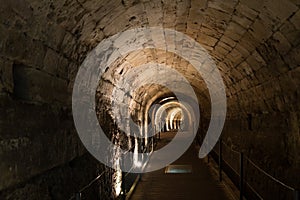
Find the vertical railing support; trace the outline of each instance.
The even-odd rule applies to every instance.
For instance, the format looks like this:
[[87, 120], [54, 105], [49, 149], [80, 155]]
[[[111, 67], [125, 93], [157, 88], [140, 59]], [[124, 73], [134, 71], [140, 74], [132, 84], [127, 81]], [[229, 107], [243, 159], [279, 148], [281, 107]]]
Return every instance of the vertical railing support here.
[[[123, 172], [122, 170], [122, 175], [121, 182], [122, 180], [121, 187], [121, 194], [122, 200], [125, 200], [126, 198], [126, 188], [125, 183], [126, 179], [125, 181], [126, 172]], [[122, 166], [123, 168], [125, 165], [125, 160], [123, 159], [121, 160]]]
[[158, 138], [160, 141], [161, 137], [161, 131], [160, 130], [158, 136], [159, 136]]
[[152, 137], [152, 150], [151, 150], [153, 153], [154, 149], [154, 137]]
[[122, 172], [122, 177], [121, 190], [121, 194], [122, 200], [125, 200], [126, 198], [126, 192], [125, 183], [125, 179], [126, 173], [124, 172]]
[[295, 200], [300, 200], [300, 191], [299, 190], [295, 190]]
[[244, 171], [243, 158], [243, 154], [241, 151], [240, 156], [240, 200], [244, 199], [243, 198], [243, 196], [244, 190], [243, 192], [244, 188], [244, 178], [243, 180], [244, 175]]
[[164, 123], [160, 122], [160, 126], [158, 134], [158, 140], [160, 140], [160, 135], [161, 133], [164, 129]]
[[81, 193], [79, 192], [80, 193], [76, 193], [75, 196], [75, 200], [81, 200]]
[[221, 183], [222, 181], [222, 140], [220, 137], [219, 142], [219, 179]]

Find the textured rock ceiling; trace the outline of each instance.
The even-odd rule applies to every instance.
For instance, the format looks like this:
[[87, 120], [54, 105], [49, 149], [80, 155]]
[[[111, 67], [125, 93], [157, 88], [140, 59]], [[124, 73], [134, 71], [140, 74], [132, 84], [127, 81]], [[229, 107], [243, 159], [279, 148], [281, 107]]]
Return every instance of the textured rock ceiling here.
[[[299, 83], [299, 73], [297, 68], [299, 64], [299, 53], [300, 29], [299, 20], [300, 16], [299, 7], [299, 1], [293, 0], [284, 1], [280, 0], [268, 0], [264, 1], [256, 0], [214, 0], [210, 1], [202, 0], [184, 0], [180, 1], [168, 0], [131, 0], [110, 0], [106, 1], [92, 0], [87, 1], [81, 0], [74, 1], [70, 0], [58, 1], [31, 1], [12, 1], [2, 6], [3, 13], [1, 17], [7, 26], [17, 25], [24, 22], [27, 26], [20, 26], [20, 30], [26, 32], [26, 37], [30, 37], [37, 41], [47, 41], [47, 46], [51, 47], [56, 52], [62, 53], [76, 63], [81, 63], [87, 53], [103, 39], [122, 31], [138, 27], [151, 27], [158, 26], [177, 30], [184, 33], [198, 41], [207, 50], [217, 63], [225, 82], [229, 108], [234, 114], [236, 110], [258, 112], [264, 110], [282, 110], [282, 104], [294, 101], [294, 99], [285, 98], [286, 94], [295, 92]], [[200, 96], [205, 89], [199, 78], [193, 75], [192, 71], [185, 67], [189, 63], [167, 53], [152, 50], [156, 53], [144, 52], [135, 52], [127, 56], [125, 60], [136, 65], [145, 62], [145, 58], [161, 63], [165, 62], [184, 73]]]

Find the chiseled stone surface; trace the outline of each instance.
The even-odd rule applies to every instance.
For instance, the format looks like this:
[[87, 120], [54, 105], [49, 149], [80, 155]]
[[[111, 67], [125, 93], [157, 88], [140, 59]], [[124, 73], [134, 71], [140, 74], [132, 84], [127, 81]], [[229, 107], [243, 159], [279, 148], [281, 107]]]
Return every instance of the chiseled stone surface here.
[[[223, 137], [224, 141], [243, 151], [261, 167], [288, 184], [300, 188], [300, 181], [294, 176], [299, 174], [300, 164], [299, 152], [300, 140], [299, 132], [300, 116], [299, 86], [300, 40], [300, 19], [299, 0], [186, 0], [181, 1], [165, 0], [58, 0], [50, 1], [28, 0], [21, 1], [13, 0], [3, 0], [0, 4], [0, 127], [0, 190], [11, 191], [4, 199], [22, 199], [21, 195], [28, 193], [36, 193], [42, 195], [31, 199], [51, 199], [51, 195], [46, 191], [50, 186], [36, 187], [41, 183], [46, 184], [43, 176], [60, 177], [61, 172], [70, 161], [78, 158], [79, 163], [84, 150], [75, 132], [71, 115], [71, 96], [74, 79], [78, 68], [89, 51], [105, 38], [122, 31], [137, 27], [160, 26], [177, 30], [187, 34], [203, 45], [215, 59], [224, 79], [228, 100], [228, 110]], [[127, 71], [129, 66], [123, 63], [128, 62], [135, 66], [152, 61], [160, 63], [166, 63], [186, 75], [203, 103], [203, 116], [209, 116], [210, 108], [207, 89], [203, 81], [193, 70], [188, 62], [169, 53], [152, 50], [128, 54], [126, 58], [114, 64], [111, 69], [116, 69], [121, 66], [117, 71], [110, 71], [102, 91], [103, 102], [106, 102], [121, 71]], [[134, 100], [137, 112], [147, 99], [141, 99], [142, 89], [140, 94], [136, 94], [137, 98], [128, 95], [124, 101]], [[145, 87], [152, 95], [162, 96], [168, 91], [160, 88]], [[71, 185], [64, 193], [71, 193], [76, 186]], [[53, 199], [64, 199], [69, 194], [64, 194]], [[92, 176], [97, 167], [86, 172]], [[89, 180], [85, 174], [77, 180]], [[101, 108], [109, 110], [109, 103]], [[50, 185], [60, 181], [54, 180]]]

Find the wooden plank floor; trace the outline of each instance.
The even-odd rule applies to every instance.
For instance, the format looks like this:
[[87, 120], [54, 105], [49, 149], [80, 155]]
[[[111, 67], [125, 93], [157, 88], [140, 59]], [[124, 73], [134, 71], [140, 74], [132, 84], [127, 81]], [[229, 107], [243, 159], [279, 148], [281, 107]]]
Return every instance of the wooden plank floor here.
[[[224, 185], [218, 182], [217, 178], [212, 172], [209, 168], [205, 161], [198, 158], [198, 153], [199, 147], [197, 148], [195, 144], [192, 144], [190, 148], [176, 161], [171, 164], [182, 165], [192, 165], [192, 173], [186, 174], [165, 174], [165, 168], [156, 171], [143, 174], [141, 180], [137, 186], [133, 194], [130, 199], [133, 200], [175, 200], [179, 199], [186, 200], [223, 200], [232, 199], [228, 192], [226, 192]], [[172, 138], [175, 135], [171, 133], [162, 133], [161, 137], [161, 141], [159, 142], [158, 147], [167, 144]]]

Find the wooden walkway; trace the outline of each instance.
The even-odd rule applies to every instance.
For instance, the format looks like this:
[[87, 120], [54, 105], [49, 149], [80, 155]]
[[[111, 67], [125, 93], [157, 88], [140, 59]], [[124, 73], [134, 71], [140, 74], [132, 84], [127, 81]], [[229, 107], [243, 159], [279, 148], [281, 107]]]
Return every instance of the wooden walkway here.
[[[179, 199], [186, 200], [223, 200], [232, 199], [229, 193], [225, 190], [225, 186], [223, 184], [219, 183], [217, 177], [212, 172], [204, 160], [200, 160], [198, 157], [198, 153], [199, 147], [193, 144], [177, 161], [171, 164], [174, 165], [192, 165], [192, 173], [176, 174], [165, 174], [165, 168], [160, 170], [143, 174], [141, 180], [138, 184], [133, 194], [130, 199], [133, 200], [175, 200]], [[174, 135], [174, 133], [162, 133], [161, 140], [158, 145], [158, 148], [168, 143]]]

